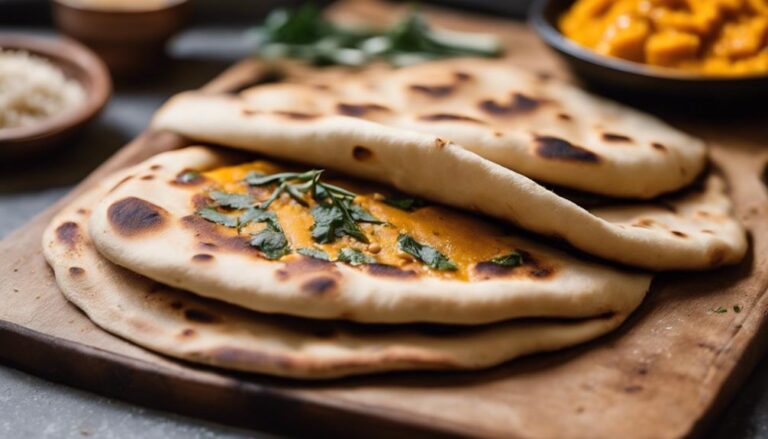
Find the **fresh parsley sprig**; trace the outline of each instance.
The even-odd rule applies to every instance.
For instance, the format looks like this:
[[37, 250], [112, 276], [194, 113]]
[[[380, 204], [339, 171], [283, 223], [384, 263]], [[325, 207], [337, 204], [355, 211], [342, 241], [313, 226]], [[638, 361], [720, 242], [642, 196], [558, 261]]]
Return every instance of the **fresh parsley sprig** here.
[[357, 222], [382, 223], [366, 210], [353, 202], [357, 194], [343, 188], [321, 181], [322, 169], [314, 169], [303, 173], [291, 172], [286, 172], [269, 175], [253, 172], [246, 177], [245, 182], [252, 186], [278, 185], [269, 198], [260, 204], [260, 209], [265, 209], [283, 193], [287, 193], [300, 204], [309, 206], [303, 195], [308, 193], [318, 204], [312, 208], [311, 213], [315, 221], [312, 227], [312, 238], [319, 243], [329, 243], [345, 235], [349, 236], [361, 242], [367, 243], [368, 239], [360, 228]]
[[414, 10], [401, 21], [388, 29], [377, 31], [371, 29], [338, 25], [325, 19], [320, 9], [310, 2], [295, 10], [279, 9], [271, 13], [262, 25], [251, 30], [249, 34], [255, 44], [260, 55], [267, 58], [299, 58], [317, 65], [337, 64], [346, 65], [362, 65], [380, 57], [396, 65], [406, 65], [439, 58], [455, 56], [481, 56], [488, 57], [499, 56], [502, 52], [500, 42], [492, 35], [433, 29], [419, 12]]

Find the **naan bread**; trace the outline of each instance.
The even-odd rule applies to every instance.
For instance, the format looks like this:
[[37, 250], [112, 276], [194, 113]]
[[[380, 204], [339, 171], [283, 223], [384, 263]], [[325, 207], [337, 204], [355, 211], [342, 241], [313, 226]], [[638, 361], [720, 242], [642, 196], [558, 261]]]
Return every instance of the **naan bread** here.
[[[427, 322], [474, 324], [526, 317], [589, 317], [635, 309], [651, 282], [649, 275], [624, 271], [581, 260], [515, 235], [478, 217], [437, 206], [427, 206], [409, 214], [369, 198], [363, 205], [369, 212], [389, 224], [361, 226], [372, 243], [381, 243], [379, 253], [369, 253], [378, 263], [355, 266], [297, 255], [297, 249], [314, 245], [309, 235], [313, 222], [305, 209], [285, 194], [271, 205], [294, 252], [275, 261], [249, 244], [251, 231], [242, 232], [212, 223], [195, 214], [212, 188], [233, 191], [233, 182], [213, 182], [214, 176], [241, 174], [237, 181], [245, 175], [238, 169], [217, 170], [190, 181], [179, 176], [188, 176], [190, 170], [205, 171], [221, 166], [223, 155], [208, 148], [192, 147], [151, 158], [104, 197], [94, 210], [89, 225], [90, 234], [100, 253], [113, 262], [156, 281], [258, 311], [328, 319], [336, 318], [377, 323]], [[405, 233], [441, 251], [458, 266], [456, 271], [434, 271], [415, 260], [397, 262], [394, 246], [399, 233]], [[487, 261], [514, 250], [524, 255], [521, 266], [503, 267]], [[360, 243], [345, 235], [335, 244], [318, 246], [333, 258], [340, 245], [360, 248]], [[260, 193], [259, 200], [267, 199], [270, 193]]]
[[[505, 61], [463, 59], [428, 63], [392, 71], [377, 69], [334, 80], [334, 75], [318, 75], [318, 79], [301, 79], [299, 83], [281, 83], [261, 85], [246, 90], [236, 99], [238, 115], [256, 130], [289, 130], [299, 122], [326, 127], [315, 136], [305, 132], [304, 141], [328, 135], [350, 144], [365, 144], [371, 137], [359, 134], [365, 120], [388, 127], [431, 134], [460, 145], [492, 161], [538, 181], [610, 196], [646, 199], [681, 188], [694, 180], [706, 164], [706, 149], [702, 141], [678, 131], [649, 115], [591, 95], [566, 83], [537, 76], [513, 67]], [[192, 128], [196, 121], [173, 117], [177, 113], [185, 114], [190, 100], [200, 98], [200, 94], [174, 99], [157, 117], [156, 126], [197, 136], [200, 131], [209, 134], [206, 123]], [[269, 144], [276, 134], [267, 134], [248, 141]], [[279, 122], [276, 114], [294, 122]], [[201, 118], [209, 117], [208, 111], [197, 114]]]
[[[243, 99], [228, 96], [189, 93], [173, 98], [154, 120], [155, 128], [168, 129], [194, 140], [215, 143], [258, 152], [271, 156], [339, 170], [351, 175], [389, 184], [405, 192], [466, 210], [478, 211], [537, 233], [562, 239], [581, 250], [606, 259], [654, 270], [701, 269], [736, 263], [746, 252], [745, 231], [733, 216], [722, 178], [713, 175], [706, 179], [704, 190], [670, 198], [663, 203], [649, 201], [647, 205], [617, 204], [610, 208], [588, 211], [520, 174], [433, 135], [398, 129], [356, 118], [254, 110]], [[642, 179], [651, 174], [639, 169], [626, 175], [630, 179]], [[615, 186], [614, 182], [606, 182], [606, 187]]]
[[96, 324], [106, 330], [146, 348], [181, 359], [228, 369], [298, 378], [329, 378], [347, 375], [397, 370], [426, 369], [472, 369], [491, 366], [528, 353], [556, 350], [599, 337], [620, 325], [638, 303], [630, 304], [612, 314], [583, 319], [543, 319], [505, 322], [473, 328], [432, 325], [402, 326], [362, 325], [345, 322], [308, 320], [284, 316], [273, 316], [251, 312], [168, 287], [114, 265], [96, 251], [85, 228], [92, 207], [119, 181], [129, 175], [143, 175], [151, 170], [139, 167], [125, 171], [79, 198], [55, 217], [43, 235], [44, 255], [55, 272], [57, 282], [65, 297], [81, 309]]

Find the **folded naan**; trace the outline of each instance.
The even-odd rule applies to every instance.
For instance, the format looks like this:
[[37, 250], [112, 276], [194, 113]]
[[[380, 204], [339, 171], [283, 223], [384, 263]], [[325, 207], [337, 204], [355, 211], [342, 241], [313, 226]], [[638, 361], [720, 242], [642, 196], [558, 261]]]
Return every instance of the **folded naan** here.
[[[239, 117], [266, 131], [288, 129], [300, 122], [313, 126], [330, 124], [322, 132], [353, 144], [371, 138], [360, 133], [363, 128], [355, 119], [365, 120], [385, 127], [432, 134], [459, 145], [495, 162], [538, 181], [610, 196], [645, 199], [678, 189], [692, 182], [704, 169], [707, 159], [704, 143], [669, 126], [656, 118], [613, 102], [593, 96], [569, 84], [528, 73], [500, 60], [454, 59], [388, 71], [380, 68], [343, 76], [320, 74], [314, 79], [306, 75], [296, 82], [260, 85], [244, 91], [237, 97]], [[194, 135], [211, 134], [204, 119], [209, 112], [198, 113], [199, 120], [173, 117], [190, 110], [184, 108], [193, 97], [175, 99], [158, 115], [156, 126]], [[271, 115], [277, 114], [294, 122], [277, 122]], [[250, 140], [269, 142], [267, 135]]]
[[[330, 320], [313, 320], [255, 313], [166, 286], [113, 264], [98, 253], [87, 232], [87, 222], [93, 208], [108, 191], [125, 178], [149, 181], [148, 176], [160, 177], [154, 167], [166, 163], [161, 161], [123, 171], [77, 199], [54, 218], [44, 233], [43, 242], [45, 256], [55, 273], [56, 281], [66, 298], [75, 304], [96, 324], [106, 330], [146, 348], [181, 359], [228, 369], [299, 378], [326, 378], [394, 370], [429, 369], [473, 369], [490, 366], [529, 353], [556, 350], [596, 338], [619, 326], [638, 304], [649, 281], [647, 276], [629, 276], [630, 285], [614, 285], [617, 300], [613, 312], [576, 319], [531, 319], [504, 322], [476, 327], [432, 325], [366, 325]], [[603, 274], [616, 275], [606, 269], [593, 272], [597, 286], [605, 284], [598, 278]], [[183, 251], [170, 245], [165, 251]], [[190, 270], [201, 269], [192, 261]]]
[[282, 165], [266, 160], [229, 162], [222, 152], [202, 147], [191, 147], [157, 156], [137, 168], [95, 206], [89, 224], [90, 236], [101, 254], [114, 263], [162, 283], [253, 310], [307, 317], [383, 323], [422, 322], [474, 324], [528, 317], [592, 317], [634, 309], [647, 289], [651, 276], [586, 261], [524, 238], [507, 226], [473, 215], [397, 194], [383, 186]]
[[[477, 211], [534, 232], [564, 240], [580, 250], [610, 260], [654, 270], [701, 269], [735, 263], [743, 257], [747, 248], [745, 230], [734, 217], [723, 179], [714, 174], [703, 178], [704, 182], [682, 194], [649, 201], [645, 204], [615, 202], [608, 208], [588, 210], [553, 192], [525, 176], [435, 135], [397, 128], [362, 119], [335, 115], [257, 110], [242, 97], [188, 93], [173, 98], [154, 120], [154, 128], [171, 130], [194, 140], [215, 143], [341, 171], [347, 174], [389, 184], [405, 192], [466, 210]], [[557, 137], [540, 138], [540, 147], [554, 151], [568, 150]], [[646, 172], [639, 168], [625, 174], [628, 180], [638, 181], [655, 174], [650, 168]], [[618, 183], [605, 181], [605, 187], [616, 187]]]

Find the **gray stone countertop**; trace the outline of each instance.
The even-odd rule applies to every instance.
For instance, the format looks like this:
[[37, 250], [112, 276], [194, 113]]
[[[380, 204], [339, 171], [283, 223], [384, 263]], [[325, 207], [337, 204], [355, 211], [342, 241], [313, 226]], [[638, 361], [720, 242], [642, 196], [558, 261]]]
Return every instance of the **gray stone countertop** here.
[[[156, 78], [138, 85], [117, 85], [110, 103], [98, 121], [73, 145], [41, 162], [27, 165], [0, 163], [0, 239], [65, 194], [88, 173], [145, 128], [152, 114], [167, 97], [178, 91], [199, 87], [231, 64], [247, 55], [249, 49], [241, 36], [243, 29], [223, 28], [195, 28], [182, 33], [171, 45], [172, 62]], [[257, 433], [143, 408], [46, 381], [22, 372], [0, 366], [0, 438], [70, 438], [87, 437], [110, 438], [197, 438], [220, 437], [231, 438], [265, 436]], [[733, 402], [708, 435], [713, 438], [768, 438], [768, 360], [763, 360]], [[40, 29], [37, 33], [51, 33]]]

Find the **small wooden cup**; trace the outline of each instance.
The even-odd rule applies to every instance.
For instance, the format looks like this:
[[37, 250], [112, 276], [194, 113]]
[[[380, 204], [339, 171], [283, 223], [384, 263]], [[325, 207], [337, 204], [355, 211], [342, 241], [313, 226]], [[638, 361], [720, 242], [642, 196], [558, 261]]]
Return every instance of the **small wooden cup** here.
[[168, 0], [166, 6], [149, 10], [124, 10], [89, 8], [62, 0], [53, 0], [54, 20], [61, 31], [90, 47], [101, 57], [115, 76], [136, 78], [146, 74], [161, 66], [165, 58], [165, 46], [170, 37], [181, 29], [188, 15], [189, 0]]

